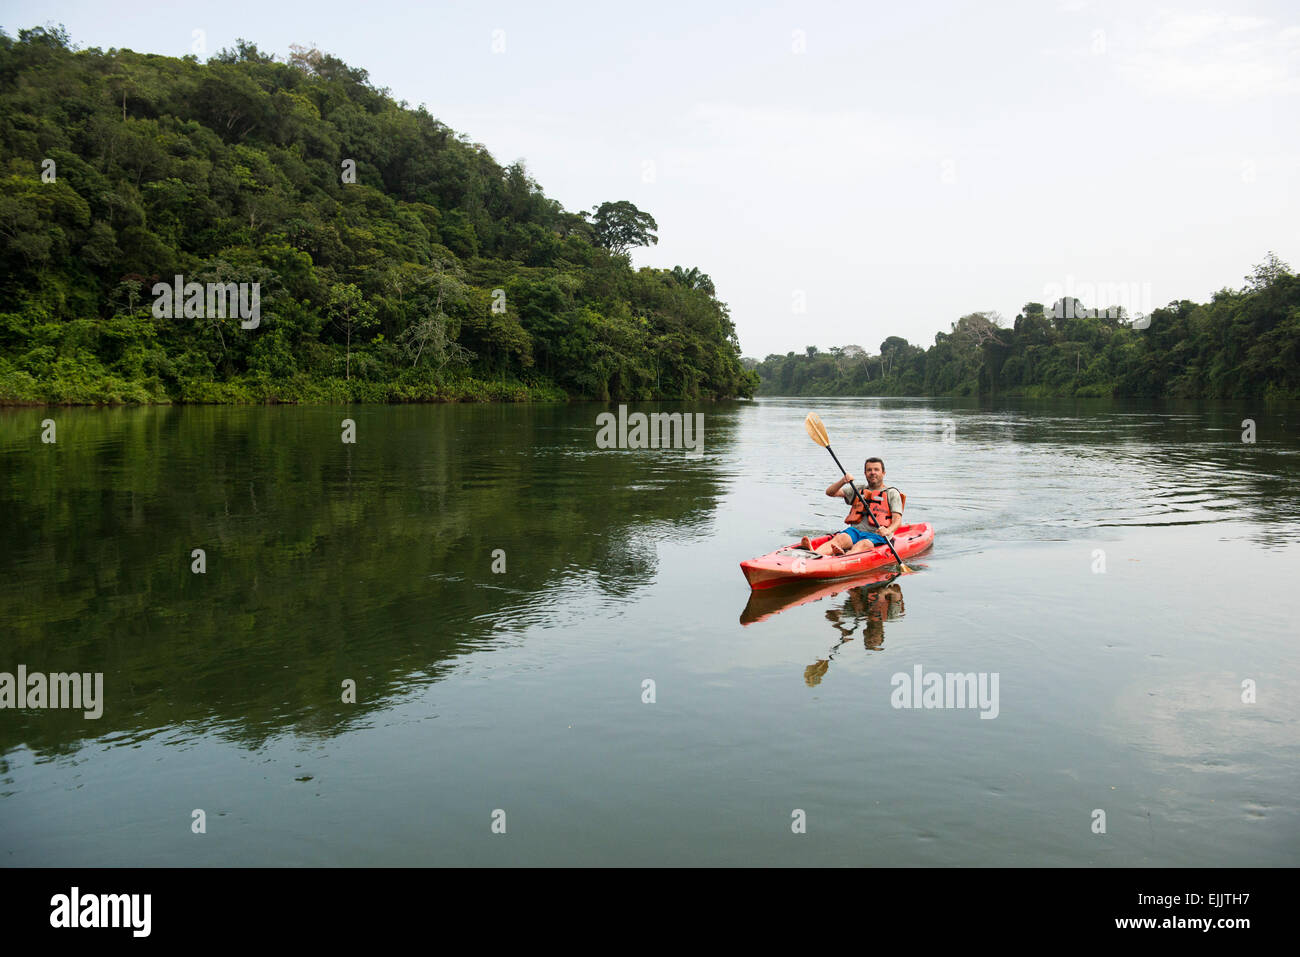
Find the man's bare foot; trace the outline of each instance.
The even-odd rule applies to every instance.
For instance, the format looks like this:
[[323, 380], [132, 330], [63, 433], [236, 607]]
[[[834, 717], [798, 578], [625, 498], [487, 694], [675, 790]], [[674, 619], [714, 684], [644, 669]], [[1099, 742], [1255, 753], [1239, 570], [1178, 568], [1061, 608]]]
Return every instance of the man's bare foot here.
[[804, 536], [799, 543], [800, 547], [809, 550], [814, 550], [809, 536]]
[[845, 554], [845, 551], [839, 546], [833, 543], [830, 543], [831, 553], [829, 553], [833, 556], [841, 556]]

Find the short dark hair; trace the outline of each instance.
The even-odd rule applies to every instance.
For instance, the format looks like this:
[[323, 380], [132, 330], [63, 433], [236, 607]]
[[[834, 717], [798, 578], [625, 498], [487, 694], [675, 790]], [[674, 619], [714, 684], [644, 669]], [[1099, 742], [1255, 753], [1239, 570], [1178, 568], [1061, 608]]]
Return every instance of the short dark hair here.
[[885, 466], [882, 459], [875, 457], [868, 457], [864, 462], [864, 469], [865, 471], [865, 466], [873, 462], [881, 463], [882, 472], [886, 471], [885, 470]]

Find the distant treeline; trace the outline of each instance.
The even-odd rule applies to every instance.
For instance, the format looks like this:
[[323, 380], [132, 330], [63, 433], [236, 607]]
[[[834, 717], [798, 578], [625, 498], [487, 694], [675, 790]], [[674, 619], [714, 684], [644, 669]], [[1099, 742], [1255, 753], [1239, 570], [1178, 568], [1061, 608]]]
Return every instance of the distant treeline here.
[[1089, 308], [1075, 298], [1056, 301], [1049, 309], [1036, 302], [1027, 303], [1008, 329], [994, 313], [974, 313], [962, 317], [927, 350], [894, 335], [881, 342], [877, 355], [853, 344], [823, 352], [810, 345], [803, 354], [769, 355], [764, 361], [744, 360], [761, 375], [760, 395], [975, 395], [1111, 397], [1264, 398], [1300, 398], [1300, 279], [1271, 252], [1239, 291], [1222, 290], [1206, 305], [1181, 300], [1130, 321], [1121, 307]]
[[[710, 279], [697, 268], [632, 269], [627, 250], [657, 242], [654, 219], [626, 201], [601, 203], [590, 212], [567, 212], [532, 180], [521, 162], [502, 168], [483, 147], [369, 83], [367, 74], [317, 50], [296, 48], [285, 63], [243, 41], [205, 63], [120, 50], [74, 50], [63, 30], [35, 28], [0, 41], [0, 402], [198, 402], [489, 399], [688, 399], [752, 395], [758, 378], [742, 367], [734, 326]], [[157, 290], [179, 277], [184, 297], [168, 317]], [[229, 303], [210, 296], [229, 289]]]

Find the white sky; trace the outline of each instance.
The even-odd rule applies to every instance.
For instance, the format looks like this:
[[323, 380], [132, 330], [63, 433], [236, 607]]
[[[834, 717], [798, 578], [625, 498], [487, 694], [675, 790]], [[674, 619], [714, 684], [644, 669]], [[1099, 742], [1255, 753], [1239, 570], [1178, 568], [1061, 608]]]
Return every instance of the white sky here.
[[1093, 307], [1088, 285], [1110, 287], [1131, 313], [1241, 285], [1243, 276], [1272, 249], [1294, 268], [1300, 266], [1300, 109], [1300, 8], [1277, 1], [1176, 6], [1136, 2], [887, 3], [510, 3], [198, 2], [119, 3], [0, 0], [0, 24], [12, 37], [24, 26], [64, 23], [76, 44], [185, 56], [202, 29], [208, 56], [242, 36], [283, 57], [292, 43], [315, 45], [368, 72], [373, 82], [485, 145], [503, 165], [522, 158], [545, 192], [573, 211], [627, 198], [659, 221], [659, 246], [634, 251], [635, 265], [699, 265], [730, 305], [746, 356], [857, 342], [872, 351], [891, 333], [925, 346], [965, 312], [996, 309], [1009, 323], [1024, 302], [1071, 292]]

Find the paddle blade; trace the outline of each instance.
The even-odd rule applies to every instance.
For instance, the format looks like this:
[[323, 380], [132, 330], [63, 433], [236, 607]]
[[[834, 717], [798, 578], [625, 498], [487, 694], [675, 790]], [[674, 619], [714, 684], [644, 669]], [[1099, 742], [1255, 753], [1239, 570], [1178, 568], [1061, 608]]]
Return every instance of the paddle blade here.
[[804, 424], [806, 430], [815, 443], [823, 447], [829, 447], [829, 437], [824, 425], [816, 413], [809, 413], [805, 419]]

